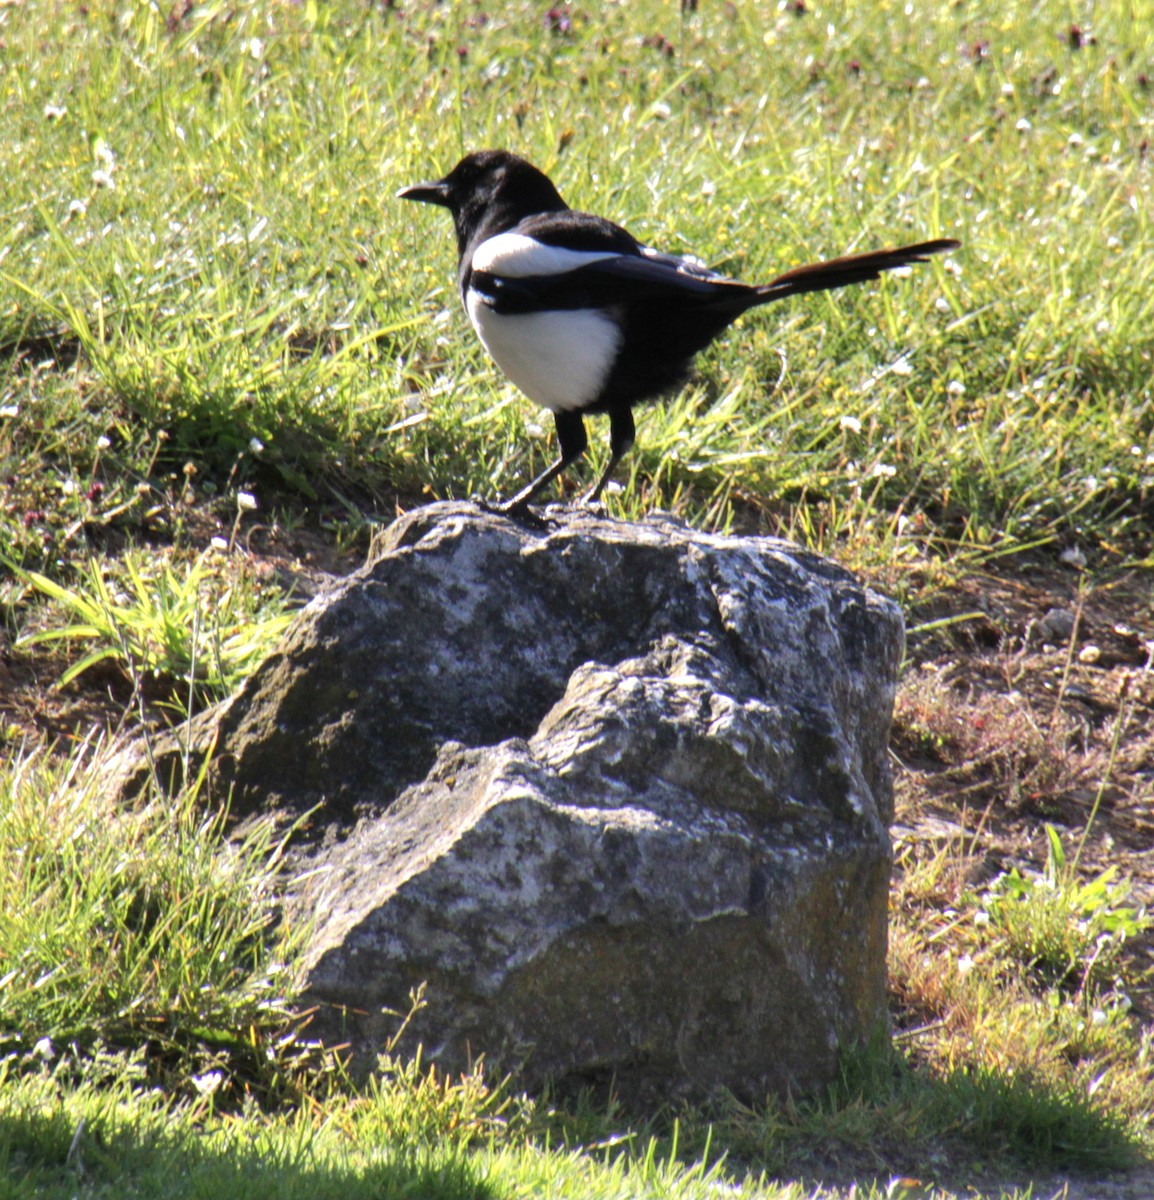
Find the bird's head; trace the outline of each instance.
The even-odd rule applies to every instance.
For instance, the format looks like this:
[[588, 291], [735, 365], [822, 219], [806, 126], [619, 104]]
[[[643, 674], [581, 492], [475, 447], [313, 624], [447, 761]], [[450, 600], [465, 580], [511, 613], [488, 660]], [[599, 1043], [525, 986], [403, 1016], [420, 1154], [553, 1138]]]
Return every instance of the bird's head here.
[[395, 194], [400, 198], [435, 204], [448, 208], [454, 219], [459, 251], [463, 255], [470, 244], [509, 229], [524, 217], [537, 213], [566, 210], [567, 206], [548, 177], [527, 161], [505, 150], [484, 150], [468, 154], [443, 178], [434, 182], [414, 184], [401, 189]]

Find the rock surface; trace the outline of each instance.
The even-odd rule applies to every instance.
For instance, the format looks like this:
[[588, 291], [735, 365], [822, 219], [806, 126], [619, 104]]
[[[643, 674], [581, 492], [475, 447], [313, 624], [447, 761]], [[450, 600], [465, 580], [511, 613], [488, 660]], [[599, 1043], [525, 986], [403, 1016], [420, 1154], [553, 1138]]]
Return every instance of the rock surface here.
[[831, 564], [780, 541], [705, 535], [660, 515], [634, 525], [576, 510], [548, 509], [543, 522], [519, 524], [467, 504], [436, 504], [409, 514], [383, 534], [367, 566], [309, 604], [277, 653], [201, 731], [217, 738], [216, 771], [234, 790], [234, 808], [319, 809], [320, 837], [293, 905], [313, 922], [306, 1001], [319, 1006], [314, 1029], [371, 1062], [392, 1032], [411, 988], [427, 981], [427, 1005], [410, 1025], [401, 1049], [423, 1042], [426, 1056], [455, 1071], [482, 1053], [498, 1071], [517, 1068], [530, 1086], [547, 1076], [661, 1097], [725, 1086], [743, 1096], [815, 1088], [832, 1078], [839, 1047], [884, 1023], [886, 923], [891, 802], [886, 746], [903, 631], [898, 609]]

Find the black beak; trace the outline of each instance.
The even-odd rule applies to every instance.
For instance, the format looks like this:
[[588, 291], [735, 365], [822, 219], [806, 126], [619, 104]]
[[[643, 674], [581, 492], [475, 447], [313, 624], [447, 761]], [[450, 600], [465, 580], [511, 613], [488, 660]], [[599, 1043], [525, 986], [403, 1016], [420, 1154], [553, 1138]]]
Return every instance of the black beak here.
[[450, 205], [448, 185], [442, 181], [430, 183], [419, 183], [402, 188], [396, 193], [396, 197], [404, 199], [435, 204], [448, 207]]

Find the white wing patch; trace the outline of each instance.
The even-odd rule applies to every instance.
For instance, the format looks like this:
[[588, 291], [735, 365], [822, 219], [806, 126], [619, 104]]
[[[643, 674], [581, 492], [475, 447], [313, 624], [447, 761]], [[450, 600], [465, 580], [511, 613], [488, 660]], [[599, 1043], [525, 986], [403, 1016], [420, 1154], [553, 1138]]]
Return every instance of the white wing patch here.
[[619, 256], [616, 250], [592, 251], [580, 251], [547, 245], [531, 237], [513, 232], [505, 232], [485, 240], [475, 250], [472, 261], [473, 269], [495, 275], [516, 278], [529, 276], [563, 274], [590, 263]]
[[[499, 314], [486, 304], [482, 295], [470, 289], [466, 297], [466, 310], [478, 335], [498, 367], [531, 400], [552, 412], [579, 410], [596, 399], [615, 360], [621, 336], [618, 324], [599, 309], [556, 310], [522, 314]], [[554, 251], [525, 237], [520, 239], [548, 252], [572, 254], [576, 252]], [[504, 234], [489, 240], [483, 246], [520, 235]], [[478, 269], [478, 257], [474, 257], [474, 269]], [[503, 266], [502, 273], [512, 274]]]

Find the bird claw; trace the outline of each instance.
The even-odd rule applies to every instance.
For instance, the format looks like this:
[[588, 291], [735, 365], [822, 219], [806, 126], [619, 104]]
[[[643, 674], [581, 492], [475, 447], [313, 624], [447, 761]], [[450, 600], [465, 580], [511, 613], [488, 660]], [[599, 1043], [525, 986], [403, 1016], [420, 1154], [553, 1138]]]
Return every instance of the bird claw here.
[[490, 514], [504, 517], [523, 525], [535, 528], [544, 528], [547, 524], [540, 515], [532, 510], [526, 500], [519, 500], [495, 501], [478, 498], [474, 501], [481, 510]]

